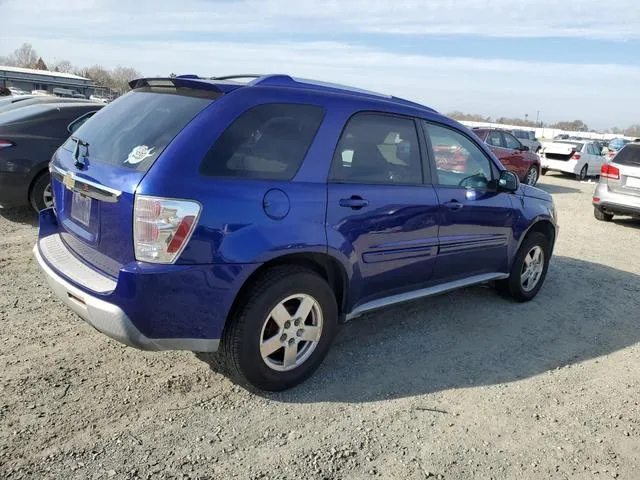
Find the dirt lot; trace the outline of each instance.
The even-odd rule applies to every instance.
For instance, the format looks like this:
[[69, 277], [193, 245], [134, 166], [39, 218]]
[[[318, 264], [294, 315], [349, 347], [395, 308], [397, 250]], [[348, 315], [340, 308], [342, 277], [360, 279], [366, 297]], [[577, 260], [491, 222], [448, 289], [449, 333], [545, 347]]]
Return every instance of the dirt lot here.
[[595, 221], [589, 201], [595, 186], [554, 175], [543, 177], [541, 186], [555, 195], [562, 230], [545, 285], [536, 300], [522, 306], [502, 299], [483, 286], [397, 307], [352, 321], [342, 329], [328, 358], [315, 377], [294, 390], [279, 394], [257, 395], [237, 387], [192, 353], [147, 353], [124, 347], [99, 334], [52, 298], [30, 252], [36, 236], [35, 217], [26, 211], [5, 211], [0, 213], [0, 478], [257, 478], [352, 479], [385, 478], [422, 479], [610, 478], [631, 479], [640, 478], [640, 261], [640, 223], [622, 219], [609, 225]]

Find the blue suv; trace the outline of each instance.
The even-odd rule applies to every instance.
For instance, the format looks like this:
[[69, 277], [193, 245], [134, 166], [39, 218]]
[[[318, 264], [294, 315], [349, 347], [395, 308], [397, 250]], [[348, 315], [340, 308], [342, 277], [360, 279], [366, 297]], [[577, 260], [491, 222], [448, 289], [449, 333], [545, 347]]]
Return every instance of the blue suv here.
[[199, 352], [222, 351], [232, 377], [260, 389], [279, 390], [293, 386], [308, 377], [322, 363], [340, 323], [375, 309], [487, 281], [519, 302], [533, 299], [543, 284], [557, 234], [555, 207], [549, 194], [520, 183], [470, 130], [426, 107], [401, 99], [352, 88], [276, 75], [256, 77], [247, 82], [233, 77], [209, 79], [188, 75], [175, 78], [151, 78], [132, 81], [132, 91], [101, 110], [59, 148], [50, 164], [55, 207], [41, 211], [39, 238], [33, 251], [52, 289], [65, 304], [102, 333], [131, 346], [149, 350], [184, 349]]

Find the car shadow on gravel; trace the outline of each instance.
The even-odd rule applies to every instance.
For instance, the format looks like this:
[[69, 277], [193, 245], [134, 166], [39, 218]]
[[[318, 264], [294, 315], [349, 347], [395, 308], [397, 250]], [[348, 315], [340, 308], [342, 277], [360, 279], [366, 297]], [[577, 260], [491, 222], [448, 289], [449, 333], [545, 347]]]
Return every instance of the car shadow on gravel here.
[[6, 209], [0, 208], [0, 216], [11, 222], [21, 223], [27, 225], [34, 226], [38, 226], [38, 214], [32, 209], [28, 207], [24, 207], [22, 208], [10, 208]]
[[623, 227], [640, 229], [640, 218], [631, 218], [629, 217], [625, 218], [613, 217], [615, 218], [611, 221], [614, 223], [618, 225]]
[[444, 390], [500, 384], [539, 375], [554, 369], [603, 356], [634, 344], [640, 340], [638, 324], [638, 299], [640, 295], [640, 276], [595, 263], [564, 257], [554, 257], [543, 289], [532, 302], [521, 304], [501, 298], [488, 287], [476, 287], [391, 308], [353, 320], [344, 326], [325, 362], [310, 380], [289, 391], [267, 395], [273, 400], [285, 402], [372, 402], [384, 399], [410, 397]]
[[[576, 188], [559, 185], [553, 184], [545, 184], [541, 179], [535, 186], [538, 188], [543, 190], [550, 194], [580, 193], [582, 191]], [[594, 186], [595, 189], [595, 183]]]

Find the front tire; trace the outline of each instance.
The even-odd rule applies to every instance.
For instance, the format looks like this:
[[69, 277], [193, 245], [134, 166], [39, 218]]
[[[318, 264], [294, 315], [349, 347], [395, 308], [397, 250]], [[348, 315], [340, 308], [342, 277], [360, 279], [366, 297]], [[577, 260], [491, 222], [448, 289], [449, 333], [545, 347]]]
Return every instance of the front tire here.
[[547, 272], [551, 254], [550, 241], [548, 237], [541, 233], [537, 232], [532, 232], [526, 237], [516, 255], [509, 277], [496, 283], [498, 290], [509, 295], [510, 297], [519, 302], [526, 302], [532, 300], [537, 294], [543, 285]]
[[51, 188], [51, 182], [49, 173], [46, 172], [39, 175], [32, 184], [29, 194], [29, 201], [33, 209], [37, 212], [53, 206], [53, 196]]
[[606, 213], [599, 208], [594, 206], [594, 216], [597, 220], [607, 222], [611, 222], [613, 218], [613, 215], [611, 214]]
[[272, 269], [263, 274], [254, 282], [229, 319], [222, 340], [222, 350], [232, 378], [238, 383], [269, 391], [278, 391], [293, 387], [308, 378], [320, 365], [328, 352], [337, 329], [338, 309], [334, 293], [325, 280], [312, 271], [298, 267], [283, 266]]
[[524, 179], [524, 183], [531, 186], [535, 186], [538, 180], [538, 170], [535, 166], [531, 166], [526, 173]]

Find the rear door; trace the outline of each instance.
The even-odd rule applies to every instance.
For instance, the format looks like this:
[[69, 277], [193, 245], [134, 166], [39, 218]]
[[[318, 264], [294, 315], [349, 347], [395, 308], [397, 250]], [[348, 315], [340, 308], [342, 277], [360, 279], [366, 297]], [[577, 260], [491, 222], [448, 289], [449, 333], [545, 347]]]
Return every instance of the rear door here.
[[146, 87], [134, 90], [110, 104], [77, 129], [56, 153], [50, 167], [52, 173], [54, 195], [61, 236], [68, 246], [87, 262], [106, 274], [116, 277], [121, 266], [135, 259], [132, 238], [134, 193], [140, 181], [172, 140], [195, 116], [210, 104], [220, 93], [165, 86], [161, 88]]
[[363, 302], [418, 288], [430, 280], [435, 266], [438, 242], [437, 212], [439, 207], [437, 197], [432, 186], [423, 184], [423, 171], [417, 122], [411, 118], [378, 113], [360, 113], [350, 118], [344, 129], [333, 159], [328, 188], [327, 231], [329, 245], [340, 249], [353, 265], [354, 271], [352, 285], [353, 296]]
[[587, 151], [589, 155], [589, 160], [588, 158], [589, 166], [589, 171], [591, 175], [599, 175], [601, 168], [604, 163], [604, 156], [601, 155], [601, 149], [599, 149], [595, 143], [588, 143], [587, 146]]
[[[434, 282], [442, 283], [474, 276], [508, 271], [508, 246], [513, 237], [512, 229], [519, 214], [512, 202], [512, 194], [498, 191], [490, 185], [497, 178], [498, 170], [494, 163], [472, 139], [456, 129], [435, 122], [422, 122], [436, 167], [433, 171], [432, 178], [440, 203], [439, 220], [439, 253], [433, 277]], [[461, 172], [450, 169], [449, 156], [441, 152], [455, 151], [465, 157], [465, 171]]]

